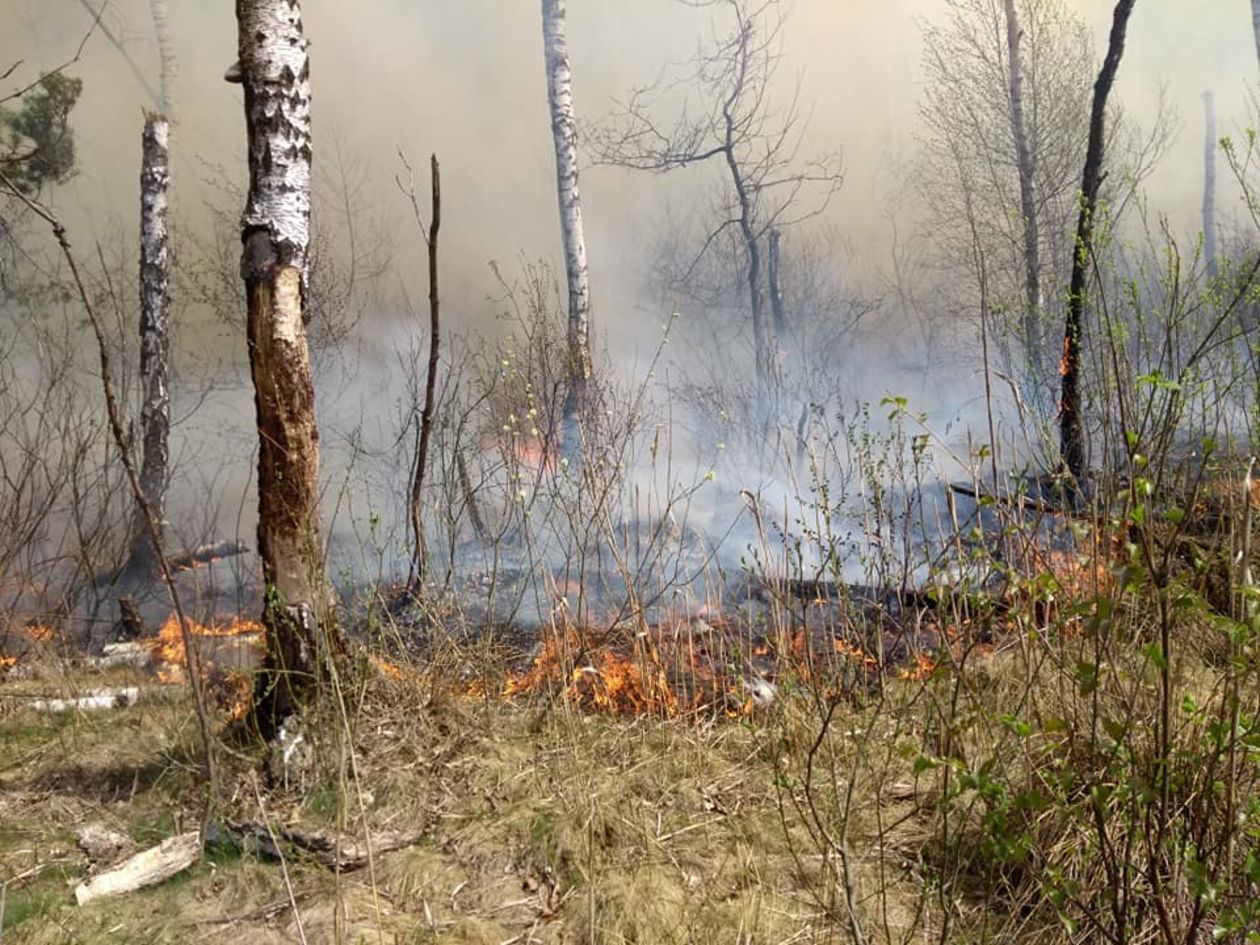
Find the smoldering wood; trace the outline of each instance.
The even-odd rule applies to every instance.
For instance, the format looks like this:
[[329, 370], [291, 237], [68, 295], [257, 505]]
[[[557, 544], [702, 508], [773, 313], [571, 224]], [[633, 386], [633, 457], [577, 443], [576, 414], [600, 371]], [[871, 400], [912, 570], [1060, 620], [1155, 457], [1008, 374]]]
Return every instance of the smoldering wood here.
[[1114, 10], [1106, 57], [1094, 86], [1087, 147], [1082, 177], [1081, 194], [1062, 348], [1060, 414], [1060, 452], [1063, 465], [1078, 485], [1086, 481], [1086, 446], [1082, 413], [1081, 374], [1081, 340], [1095, 217], [1098, 206], [1098, 196], [1104, 176], [1105, 125], [1107, 101], [1123, 55], [1128, 22], [1136, 0], [1118, 0]]
[[201, 841], [197, 831], [170, 837], [157, 846], [134, 855], [114, 868], [98, 874], [75, 887], [76, 902], [81, 906], [99, 898], [127, 893], [158, 884], [180, 873], [198, 861], [201, 855]]
[[250, 549], [245, 542], [234, 539], [225, 539], [196, 546], [175, 555], [168, 556], [168, 563], [172, 570], [179, 571], [189, 570], [201, 565], [247, 553]]

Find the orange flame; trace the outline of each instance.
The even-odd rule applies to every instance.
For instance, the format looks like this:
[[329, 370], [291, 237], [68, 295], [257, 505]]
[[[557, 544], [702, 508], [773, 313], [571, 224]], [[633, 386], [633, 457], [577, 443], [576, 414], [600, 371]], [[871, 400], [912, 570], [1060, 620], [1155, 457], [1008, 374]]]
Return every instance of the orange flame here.
[[[167, 619], [154, 638], [144, 641], [149, 647], [155, 662], [159, 664], [158, 679], [165, 683], [181, 683], [186, 681], [186, 652], [178, 618], [174, 614]], [[204, 625], [192, 620], [187, 621], [191, 636], [204, 638], [223, 637], [256, 637], [256, 643], [260, 644], [263, 637], [263, 626], [256, 621], [232, 617], [222, 624]]]

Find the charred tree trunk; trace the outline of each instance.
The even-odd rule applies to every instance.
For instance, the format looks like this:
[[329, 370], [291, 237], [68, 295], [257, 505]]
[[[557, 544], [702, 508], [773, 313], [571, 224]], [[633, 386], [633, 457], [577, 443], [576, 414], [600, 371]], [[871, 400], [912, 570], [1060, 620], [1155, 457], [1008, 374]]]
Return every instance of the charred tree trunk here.
[[[140, 270], [140, 365], [142, 400], [140, 416], [142, 451], [139, 479], [141, 489], [160, 529], [165, 519], [166, 488], [169, 478], [169, 435], [170, 417], [168, 320], [169, 314], [169, 239], [167, 226], [169, 185], [168, 122], [164, 116], [150, 114], [146, 116], [142, 139]], [[128, 570], [137, 575], [155, 571], [159, 550], [152, 546], [147, 526], [147, 512], [137, 506], [133, 528], [133, 541]]]
[[1086, 156], [1084, 165], [1078, 219], [1061, 360], [1060, 435], [1061, 458], [1067, 471], [1078, 485], [1084, 483], [1086, 456], [1080, 382], [1081, 334], [1086, 292], [1087, 273], [1091, 254], [1094, 220], [1103, 176], [1105, 122], [1107, 101], [1123, 54], [1127, 25], [1136, 0], [1118, 0], [1114, 10], [1106, 57], [1094, 86]]
[[570, 463], [580, 460], [581, 454], [579, 418], [585, 406], [593, 368], [590, 335], [591, 303], [586, 250], [578, 182], [577, 131], [573, 105], [571, 68], [567, 49], [565, 0], [542, 0], [543, 33], [549, 104], [556, 163], [559, 210], [566, 269], [569, 301], [567, 337], [569, 385], [563, 409], [563, 450]]
[[415, 557], [413, 587], [418, 594], [423, 584], [426, 555], [422, 498], [436, 397], [436, 384], [440, 347], [440, 310], [438, 276], [438, 240], [441, 218], [440, 170], [436, 155], [431, 155], [431, 219], [426, 239], [429, 283], [430, 336], [424, 400], [421, 413], [412, 478], [410, 502]]
[[312, 144], [311, 139], [309, 62], [299, 0], [237, 0], [240, 64], [248, 139], [249, 192], [242, 220], [242, 275], [246, 288], [248, 341], [259, 437], [259, 506], [258, 545], [266, 591], [263, 619], [267, 637], [267, 655], [256, 695], [256, 716], [263, 733], [269, 737], [286, 717], [301, 710], [337, 645], [337, 636], [326, 585], [318, 508], [318, 443], [313, 382], [306, 336]]
[[1039, 245], [1039, 226], [1034, 186], [1035, 174], [1035, 160], [1029, 145], [1024, 112], [1023, 89], [1023, 72], [1020, 52], [1021, 34], [1014, 0], [1005, 0], [1005, 13], [1008, 53], [1008, 77], [1011, 127], [1015, 148], [1019, 180], [1023, 234], [1026, 297], [1025, 301], [1024, 328], [1029, 370], [1039, 382], [1045, 377], [1040, 320], [1043, 304], [1040, 276]]
[[1218, 264], [1215, 203], [1216, 187], [1216, 156], [1217, 142], [1216, 121], [1213, 92], [1209, 90], [1203, 93], [1205, 124], [1204, 163], [1204, 187], [1202, 208], [1203, 250], [1207, 273], [1210, 278], [1216, 278], [1219, 270]]

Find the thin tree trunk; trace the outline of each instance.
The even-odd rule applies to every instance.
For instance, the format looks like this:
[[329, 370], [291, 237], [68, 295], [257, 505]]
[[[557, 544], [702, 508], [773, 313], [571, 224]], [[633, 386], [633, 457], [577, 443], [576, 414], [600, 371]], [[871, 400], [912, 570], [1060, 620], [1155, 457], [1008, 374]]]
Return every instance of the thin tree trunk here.
[[1081, 333], [1085, 301], [1087, 274], [1092, 248], [1094, 217], [1103, 176], [1105, 119], [1107, 100], [1122, 58], [1128, 21], [1136, 0], [1118, 0], [1114, 9], [1107, 53], [1094, 87], [1086, 157], [1083, 171], [1080, 204], [1065, 326], [1061, 366], [1060, 431], [1060, 451], [1064, 465], [1078, 485], [1084, 482], [1086, 457], [1080, 382]]
[[765, 324], [763, 295], [761, 283], [761, 253], [755, 229], [753, 200], [734, 150], [736, 132], [733, 108], [747, 81], [748, 51], [752, 26], [750, 21], [743, 25], [739, 39], [737, 72], [730, 95], [723, 104], [724, 136], [722, 153], [730, 175], [739, 211], [738, 224], [746, 255], [746, 277], [754, 339], [754, 352], [758, 408], [762, 427], [769, 419], [769, 397], [775, 362]]
[[779, 230], [771, 229], [768, 238], [768, 248], [767, 273], [771, 310], [777, 347], [781, 350], [786, 342], [787, 330], [785, 307], [781, 287], [781, 256], [780, 252], [781, 234]]
[[318, 508], [318, 440], [313, 383], [306, 334], [311, 173], [311, 147], [309, 63], [299, 0], [237, 0], [240, 57], [248, 138], [249, 192], [242, 223], [242, 270], [248, 305], [248, 340], [259, 436], [259, 505], [258, 546], [267, 593], [263, 617], [268, 647], [263, 676], [256, 691], [256, 714], [263, 733], [269, 737], [286, 717], [301, 710], [337, 642], [325, 576]]
[[429, 282], [430, 338], [424, 401], [421, 414], [412, 482], [410, 505], [414, 543], [414, 587], [418, 593], [423, 583], [426, 554], [422, 509], [422, 497], [436, 396], [436, 384], [440, 346], [440, 327], [438, 273], [438, 240], [441, 218], [440, 170], [436, 155], [431, 155], [431, 220], [426, 242], [427, 247]]
[[571, 463], [581, 459], [579, 418], [588, 399], [588, 389], [593, 370], [590, 339], [591, 299], [578, 179], [577, 133], [572, 94], [572, 76], [567, 48], [565, 0], [542, 0], [543, 33], [549, 104], [555, 154], [559, 209], [569, 296], [568, 331], [569, 386], [563, 410], [563, 450]]
[[1040, 277], [1039, 244], [1039, 227], [1034, 187], [1035, 160], [1029, 146], [1024, 113], [1023, 90], [1023, 72], [1020, 53], [1021, 33], [1014, 0], [1005, 0], [1005, 14], [1007, 34], [1010, 116], [1018, 169], [1023, 230], [1026, 298], [1024, 317], [1025, 344], [1028, 356], [1028, 365], [1033, 377], [1039, 380], [1045, 377], [1040, 323], [1043, 301]]
[[154, 24], [161, 67], [160, 86], [163, 114], [173, 122], [176, 118], [177, 98], [176, 94], [177, 74], [177, 64], [168, 21], [166, 0], [150, 0], [151, 13]]
[[1216, 163], [1217, 135], [1213, 93], [1209, 90], [1203, 93], [1205, 124], [1204, 163], [1204, 188], [1202, 208], [1203, 246], [1207, 274], [1214, 279], [1218, 274], [1218, 266], [1216, 220]]
[[[169, 242], [167, 224], [169, 180], [168, 140], [169, 124], [164, 116], [147, 114], [142, 139], [140, 269], [140, 369], [142, 394], [141, 421], [142, 457], [139, 475], [140, 487], [160, 529], [165, 522], [166, 487], [169, 479], [169, 421], [170, 407], [169, 380]], [[136, 574], [154, 570], [157, 552], [149, 541], [145, 509], [136, 508], [130, 569]]]
[[1260, 0], [1251, 0], [1252, 19], [1253, 31], [1258, 58], [1260, 61]]

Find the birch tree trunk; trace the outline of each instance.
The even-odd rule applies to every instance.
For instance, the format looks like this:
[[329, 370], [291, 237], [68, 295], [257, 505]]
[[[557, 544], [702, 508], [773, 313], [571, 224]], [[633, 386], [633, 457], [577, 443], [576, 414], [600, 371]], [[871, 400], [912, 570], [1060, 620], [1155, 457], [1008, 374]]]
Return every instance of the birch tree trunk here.
[[306, 334], [312, 145], [308, 45], [303, 32], [299, 0], [237, 0], [240, 62], [248, 140], [249, 191], [242, 221], [242, 272], [248, 304], [248, 341], [259, 437], [259, 507], [258, 544], [266, 590], [263, 620], [267, 636], [267, 655], [256, 698], [256, 716], [265, 735], [270, 736], [285, 718], [301, 709], [338, 641], [327, 594], [318, 509], [318, 444], [313, 383]]
[[1008, 53], [1008, 78], [1011, 125], [1016, 154], [1020, 193], [1023, 234], [1026, 296], [1024, 318], [1024, 329], [1029, 368], [1034, 378], [1043, 384], [1045, 376], [1042, 352], [1040, 319], [1043, 303], [1040, 275], [1038, 214], [1034, 188], [1035, 160], [1029, 145], [1024, 112], [1023, 89], [1023, 71], [1021, 59], [1021, 32], [1014, 0], [1005, 0], [1005, 13]]
[[1203, 93], [1205, 128], [1204, 155], [1204, 187], [1202, 209], [1203, 249], [1207, 274], [1212, 278], [1216, 277], [1219, 271], [1218, 262], [1215, 197], [1216, 189], [1216, 161], [1217, 135], [1213, 93], [1209, 90]]
[[[169, 123], [163, 115], [147, 114], [142, 137], [140, 266], [140, 369], [142, 394], [141, 421], [142, 455], [139, 477], [140, 488], [158, 523], [165, 520], [166, 488], [169, 477], [169, 271], [168, 201], [169, 185]], [[149, 536], [145, 509], [136, 508], [130, 569], [140, 574], [154, 569], [160, 549], [153, 548]]]
[[581, 457], [580, 432], [578, 420], [587, 399], [592, 369], [590, 334], [591, 299], [578, 179], [577, 150], [577, 131], [572, 98], [570, 61], [567, 49], [565, 0], [542, 0], [543, 33], [548, 92], [556, 165], [559, 209], [569, 297], [568, 328], [569, 387], [563, 411], [563, 449], [571, 463]]
[[1251, 0], [1252, 22], [1254, 35], [1258, 58], [1260, 61], [1260, 0]]
[[1094, 87], [1086, 155], [1082, 177], [1081, 196], [1061, 360], [1060, 433], [1060, 449], [1063, 463], [1078, 486], [1085, 481], [1086, 454], [1080, 385], [1081, 333], [1085, 301], [1087, 274], [1090, 263], [1094, 219], [1103, 175], [1106, 104], [1123, 54], [1127, 24], [1136, 0], [1119, 0], [1114, 8], [1107, 53]]

